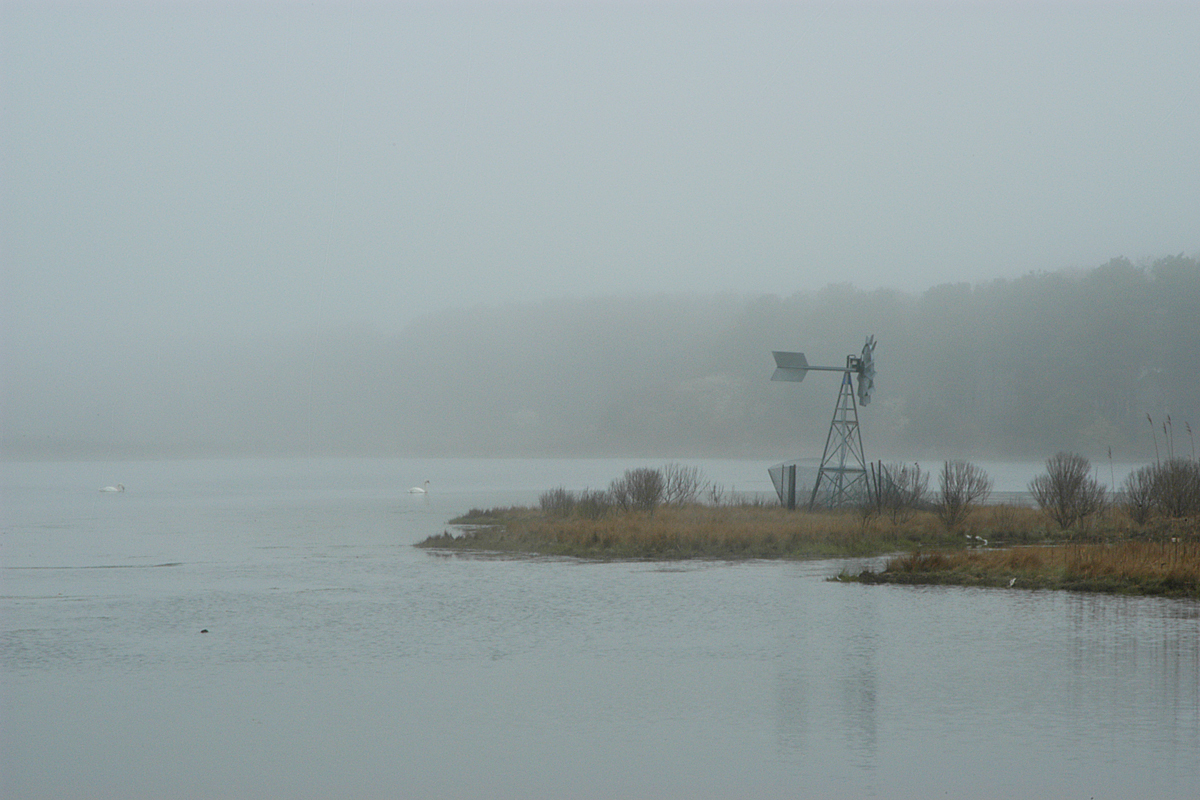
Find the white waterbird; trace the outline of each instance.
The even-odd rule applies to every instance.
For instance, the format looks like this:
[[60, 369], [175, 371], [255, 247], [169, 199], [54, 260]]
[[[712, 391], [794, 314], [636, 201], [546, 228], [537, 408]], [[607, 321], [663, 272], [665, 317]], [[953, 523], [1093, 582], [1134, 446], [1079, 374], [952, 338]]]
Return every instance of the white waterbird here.
[[124, 492], [125, 488], [123, 484], [118, 484], [115, 486], [107, 486], [100, 489], [101, 492]]
[[429, 480], [425, 480], [422, 486], [418, 486], [412, 487], [408, 490], [409, 493], [418, 494], [423, 494], [427, 493], [427, 488], [430, 482]]

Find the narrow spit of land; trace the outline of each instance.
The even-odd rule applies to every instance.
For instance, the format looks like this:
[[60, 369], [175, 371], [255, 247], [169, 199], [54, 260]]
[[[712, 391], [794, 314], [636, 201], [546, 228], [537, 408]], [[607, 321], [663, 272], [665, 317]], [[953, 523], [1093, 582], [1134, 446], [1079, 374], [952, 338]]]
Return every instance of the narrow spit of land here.
[[519, 553], [598, 559], [768, 559], [882, 555], [925, 547], [955, 547], [975, 540], [949, 533], [932, 523], [932, 515], [900, 525], [881, 525], [851, 511], [791, 512], [775, 505], [712, 505], [661, 506], [652, 512], [624, 511], [610, 512], [597, 519], [548, 513], [536, 508], [516, 507], [472, 511], [449, 522], [461, 530], [457, 535], [447, 532], [421, 542], [418, 546], [453, 550]]
[[864, 557], [895, 554], [880, 571], [838, 575], [839, 580], [865, 583], [948, 584], [1036, 589], [1067, 589], [1200, 598], [1200, 529], [1188, 522], [1137, 529], [1115, 518], [1086, 532], [1060, 532], [1037, 510], [1006, 505], [978, 507], [960, 530], [948, 531], [934, 514], [922, 511], [900, 521], [853, 511], [793, 512], [772, 505], [692, 505], [661, 507], [652, 512], [609, 513], [598, 519], [558, 515], [529, 507], [475, 509], [449, 522], [459, 530], [426, 539], [417, 546], [446, 551], [554, 556], [602, 560], [638, 559], [649, 560], [713, 559], [722, 560]]

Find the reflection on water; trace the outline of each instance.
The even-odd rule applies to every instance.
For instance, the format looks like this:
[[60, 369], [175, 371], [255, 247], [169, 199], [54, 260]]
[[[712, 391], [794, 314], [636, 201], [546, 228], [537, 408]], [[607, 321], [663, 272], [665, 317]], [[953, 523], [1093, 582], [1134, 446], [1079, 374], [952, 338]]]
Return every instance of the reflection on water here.
[[[106, 797], [227, 796], [663, 797], [1200, 796], [1200, 608], [1190, 602], [1001, 590], [846, 585], [829, 581], [841, 562], [581, 563], [569, 560], [449, 556], [411, 548], [461, 510], [535, 495], [552, 473], [586, 486], [612, 463], [510, 463], [442, 462], [443, 475], [423, 462], [185, 462], [173, 465], [122, 465], [126, 494], [101, 498], [92, 484], [116, 479], [92, 465], [8, 465], [0, 556], [3, 692], [0, 791], [4, 796]], [[411, 499], [404, 490], [427, 476], [431, 496]]]

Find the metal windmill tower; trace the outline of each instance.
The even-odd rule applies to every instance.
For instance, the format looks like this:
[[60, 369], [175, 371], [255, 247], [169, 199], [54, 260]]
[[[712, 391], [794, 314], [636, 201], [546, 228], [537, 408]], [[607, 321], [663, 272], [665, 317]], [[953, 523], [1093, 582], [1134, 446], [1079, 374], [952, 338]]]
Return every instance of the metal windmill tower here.
[[[830, 505], [836, 507], [852, 504], [864, 498], [870, 501], [871, 485], [859, 427], [856, 399], [851, 376], [858, 375], [857, 402], [864, 406], [869, 404], [874, 384], [875, 369], [873, 360], [874, 336], [869, 336], [859, 356], [847, 355], [845, 367], [810, 366], [803, 353], [773, 351], [776, 367], [771, 381], [801, 382], [809, 370], [842, 372], [842, 379], [824, 451], [809, 502], [811, 511], [824, 484]], [[794, 472], [791, 479], [794, 489]]]

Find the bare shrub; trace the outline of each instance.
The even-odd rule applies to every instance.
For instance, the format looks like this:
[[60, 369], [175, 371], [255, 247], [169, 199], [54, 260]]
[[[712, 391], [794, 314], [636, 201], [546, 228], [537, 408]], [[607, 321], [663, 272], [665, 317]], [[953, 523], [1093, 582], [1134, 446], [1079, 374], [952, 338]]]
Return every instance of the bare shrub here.
[[544, 492], [539, 497], [540, 506], [543, 512], [551, 516], [568, 517], [574, 513], [577, 501], [574, 494], [561, 486]]
[[754, 509], [778, 508], [778, 502], [773, 493], [769, 495], [755, 492], [751, 493], [731, 491], [728, 496], [728, 506], [744, 509], [756, 508]]
[[596, 520], [601, 519], [608, 514], [614, 504], [609, 492], [602, 490], [593, 490], [585, 489], [579, 497], [575, 505], [575, 514], [584, 519]]
[[1000, 533], [1012, 533], [1016, 527], [1017, 508], [1014, 504], [1005, 502], [997, 504], [991, 507], [991, 519], [994, 530]]
[[1155, 508], [1165, 516], [1171, 518], [1191, 517], [1200, 514], [1200, 462], [1179, 458], [1173, 458], [1155, 467], [1153, 474], [1153, 497]]
[[1046, 461], [1047, 472], [1037, 476], [1030, 482], [1029, 489], [1039, 507], [1046, 513], [1064, 530], [1103, 510], [1106, 497], [1106, 490], [1091, 473], [1091, 466], [1088, 459], [1078, 454], [1059, 452]]
[[1123, 483], [1121, 497], [1121, 505], [1124, 510], [1136, 524], [1143, 525], [1148, 521], [1155, 505], [1155, 478], [1156, 470], [1154, 466], [1144, 466], [1130, 473]]
[[624, 478], [618, 479], [614, 479], [610, 484], [608, 490], [608, 495], [612, 498], [614, 505], [623, 510], [629, 510], [632, 504], [631, 497], [631, 488], [628, 481], [628, 471]]
[[699, 468], [686, 466], [675, 463], [669, 463], [662, 468], [663, 486], [663, 502], [667, 505], [679, 506], [695, 503], [707, 485]]
[[662, 500], [664, 489], [663, 475], [660, 470], [648, 468], [634, 468], [626, 471], [622, 478], [614, 480], [610, 486], [609, 493], [616, 504], [626, 511], [635, 510], [653, 512]]
[[939, 477], [939, 492], [935, 511], [946, 527], [953, 530], [961, 524], [975, 505], [984, 503], [991, 493], [993, 482], [983, 469], [969, 462], [959, 460], [945, 461]]
[[918, 464], [892, 464], [887, 466], [878, 482], [878, 505], [894, 524], [898, 525], [908, 521], [926, 503], [930, 474], [922, 471]]

